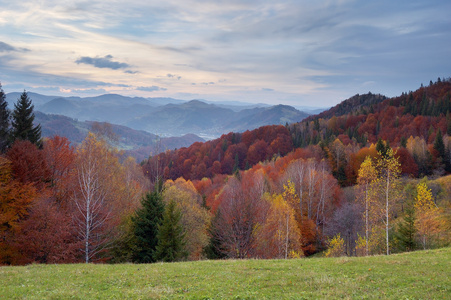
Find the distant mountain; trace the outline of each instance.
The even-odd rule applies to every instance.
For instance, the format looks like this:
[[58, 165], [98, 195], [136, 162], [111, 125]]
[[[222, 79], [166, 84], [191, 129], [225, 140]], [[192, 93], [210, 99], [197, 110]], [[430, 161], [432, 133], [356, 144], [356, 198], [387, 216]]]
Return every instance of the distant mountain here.
[[[88, 121], [81, 122], [65, 116], [59, 115], [51, 115], [36, 111], [35, 114], [35, 123], [41, 124], [42, 132], [42, 137], [50, 137], [56, 135], [67, 137], [73, 144], [78, 144], [82, 142], [90, 130], [91, 132], [94, 122]], [[158, 137], [154, 134], [148, 132], [136, 130], [120, 125], [110, 124], [113, 133], [117, 136], [117, 141], [112, 142], [115, 147], [121, 150], [126, 150], [127, 154], [135, 157], [137, 161], [141, 161], [146, 158], [152, 153], [154, 155], [157, 150], [155, 148]], [[160, 151], [169, 150], [189, 146], [195, 142], [203, 142], [205, 140], [193, 134], [184, 136], [167, 138], [161, 138], [161, 142]]]
[[301, 112], [290, 106], [280, 105], [263, 108], [261, 107], [237, 111], [227, 108], [205, 103], [198, 100], [194, 100], [178, 105], [171, 104], [158, 108], [144, 116], [135, 119], [125, 124], [132, 128], [149, 131], [158, 132], [164, 135], [179, 135], [189, 133], [195, 133], [208, 139], [214, 138], [231, 131], [240, 132], [257, 128], [266, 125], [276, 125], [297, 122], [307, 117], [308, 114]]
[[[32, 99], [32, 101], [35, 106], [35, 108], [40, 105], [44, 104], [56, 98], [58, 98], [58, 96], [47, 96], [31, 92], [27, 92], [30, 99]], [[8, 103], [9, 108], [12, 109], [14, 108], [14, 105], [20, 97], [22, 93], [23, 92], [12, 92], [7, 94], [6, 95], [6, 100]]]
[[291, 106], [283, 105], [278, 105], [265, 108], [257, 108], [250, 110], [241, 111], [240, 113], [243, 117], [233, 122], [228, 124], [229, 131], [242, 132], [246, 130], [251, 130], [262, 126], [269, 125], [283, 125], [292, 123], [297, 121], [295, 120], [302, 120], [309, 116], [308, 114], [300, 111]]
[[[106, 122], [126, 126], [137, 130], [141, 130], [167, 137], [184, 135], [192, 133], [207, 139], [212, 139], [218, 137], [222, 134], [230, 131], [241, 132], [267, 125], [277, 125], [298, 122], [307, 117], [307, 113], [302, 112], [290, 106], [281, 105], [271, 106], [263, 104], [254, 104], [236, 101], [226, 102], [214, 102], [202, 100], [195, 100], [187, 101], [168, 98], [151, 98], [129, 97], [113, 94], [108, 94], [95, 97], [69, 97], [45, 96], [29, 92], [29, 96], [35, 105], [35, 110], [48, 114], [63, 115], [78, 121], [89, 121]], [[20, 96], [20, 93], [9, 93], [7, 97], [11, 109]]]

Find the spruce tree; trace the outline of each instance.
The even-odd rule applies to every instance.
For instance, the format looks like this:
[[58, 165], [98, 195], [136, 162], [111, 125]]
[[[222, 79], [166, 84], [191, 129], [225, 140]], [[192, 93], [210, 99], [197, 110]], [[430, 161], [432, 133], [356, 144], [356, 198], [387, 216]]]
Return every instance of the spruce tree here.
[[140, 263], [146, 263], [155, 262], [154, 257], [155, 250], [158, 242], [157, 236], [158, 234], [158, 227], [162, 222], [164, 210], [164, 205], [161, 194], [155, 192], [147, 193], [141, 200], [142, 207], [136, 213], [135, 217], [132, 218], [134, 229], [134, 233], [136, 240], [135, 250], [133, 254], [133, 261]]
[[399, 246], [401, 251], [412, 251], [416, 249], [416, 245], [415, 236], [416, 232], [415, 221], [415, 211], [413, 203], [408, 203], [405, 209], [405, 214], [402, 220], [398, 225], [398, 229], [396, 233], [396, 236], [399, 241]]
[[12, 114], [12, 136], [13, 140], [28, 140], [32, 143], [40, 146], [41, 142], [41, 128], [40, 124], [33, 126], [33, 123], [35, 116], [33, 112], [34, 106], [26, 91], [24, 91], [21, 95], [16, 104], [14, 110]]
[[7, 107], [6, 96], [2, 88], [1, 83], [0, 84], [0, 153], [6, 152], [5, 151], [9, 144], [10, 134], [9, 126], [10, 122], [10, 113]]
[[218, 210], [215, 215], [213, 220], [212, 221], [208, 230], [211, 237], [209, 243], [203, 250], [204, 255], [209, 259], [221, 259], [226, 257], [227, 256], [223, 253], [225, 252], [222, 246], [220, 239], [218, 239], [218, 233], [217, 235], [218, 229], [218, 221], [220, 218], [220, 210]]
[[158, 234], [157, 236], [158, 242], [154, 256], [155, 261], [159, 261], [170, 262], [184, 260], [188, 254], [185, 249], [185, 233], [181, 223], [181, 211], [177, 208], [174, 200], [170, 200], [165, 209], [162, 224], [158, 228]]
[[386, 157], [387, 153], [387, 150], [390, 148], [386, 146], [384, 142], [381, 138], [379, 138], [376, 144], [376, 151], [380, 153], [382, 157]]
[[433, 147], [438, 153], [441, 158], [444, 159], [445, 155], [445, 147], [441, 130], [439, 128], [436, 136]]

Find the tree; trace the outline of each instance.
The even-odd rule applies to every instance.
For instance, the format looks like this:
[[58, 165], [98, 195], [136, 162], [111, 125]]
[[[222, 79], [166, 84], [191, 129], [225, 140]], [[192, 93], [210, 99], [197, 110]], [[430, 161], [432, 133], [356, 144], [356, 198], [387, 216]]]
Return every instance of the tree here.
[[326, 250], [325, 255], [327, 257], [338, 257], [343, 256], [345, 252], [344, 249], [344, 239], [342, 238], [340, 233], [339, 233], [333, 237], [329, 242], [329, 248]]
[[163, 217], [164, 209], [164, 205], [161, 194], [157, 192], [153, 192], [151, 193], [146, 193], [141, 202], [142, 207], [136, 211], [136, 215], [132, 219], [134, 230], [134, 234], [136, 238], [136, 248], [133, 254], [133, 261], [140, 263], [146, 263], [155, 262], [155, 257], [154, 259], [155, 252], [158, 242], [158, 228], [161, 224]]
[[76, 229], [70, 221], [70, 217], [54, 200], [43, 195], [30, 206], [30, 216], [20, 225], [20, 231], [15, 235], [14, 242], [23, 256], [20, 262], [22, 264], [35, 262], [38, 263], [73, 263], [77, 262], [78, 255], [78, 249], [82, 246], [76, 238]]
[[48, 169], [49, 169], [50, 185], [52, 189], [53, 197], [61, 204], [66, 204], [69, 197], [70, 176], [74, 166], [75, 156], [74, 148], [70, 144], [70, 142], [66, 137], [55, 136], [45, 140], [43, 150], [44, 156]]
[[27, 140], [16, 140], [6, 154], [7, 158], [11, 161], [11, 166], [14, 178], [20, 182], [26, 184], [30, 183], [36, 186], [36, 188], [41, 189], [47, 186], [50, 176], [50, 171], [46, 162], [43, 151], [38, 149], [34, 144]]
[[165, 183], [163, 195], [163, 199], [166, 204], [173, 200], [176, 202], [177, 209], [179, 209], [182, 215], [180, 222], [185, 232], [185, 249], [188, 254], [188, 259], [192, 260], [201, 259], [202, 257], [203, 249], [207, 246], [209, 241], [208, 234], [208, 228], [211, 221], [211, 216], [207, 210], [202, 205], [202, 198], [195, 188], [191, 181], [180, 178], [174, 182], [170, 179]]
[[303, 253], [300, 242], [301, 238], [301, 234], [296, 221], [294, 211], [284, 196], [275, 194], [271, 196], [268, 196], [270, 204], [270, 208], [268, 212], [268, 216], [264, 223], [256, 227], [257, 247], [261, 256], [265, 258], [287, 258], [303, 256]]
[[158, 242], [154, 256], [155, 261], [159, 261], [170, 262], [183, 260], [188, 254], [185, 250], [185, 233], [180, 221], [182, 216], [181, 211], [177, 209], [175, 201], [171, 200], [166, 207], [161, 225], [158, 228], [158, 234], [157, 236]]
[[40, 124], [33, 126], [33, 123], [35, 116], [33, 112], [34, 106], [26, 91], [24, 91], [21, 95], [17, 102], [14, 106], [14, 110], [12, 114], [12, 136], [13, 140], [19, 139], [24, 140], [29, 140], [30, 142], [39, 146], [41, 143], [41, 128]]
[[23, 184], [18, 181], [13, 179], [12, 173], [11, 162], [7, 159], [1, 156], [0, 157], [0, 264], [13, 264], [17, 262], [17, 256], [21, 254], [17, 251], [16, 251], [11, 243], [11, 241], [15, 234], [20, 231], [21, 222], [29, 216], [30, 205], [31, 206], [36, 197], [36, 189], [30, 184]]
[[385, 206], [379, 211], [384, 214], [383, 218], [382, 218], [385, 224], [386, 234], [386, 252], [388, 256], [390, 254], [389, 243], [389, 228], [391, 205], [396, 198], [393, 193], [396, 192], [396, 188], [397, 180], [399, 176], [400, 172], [400, 165], [395, 153], [392, 148], [387, 148], [385, 155], [379, 152], [380, 156], [377, 162], [378, 176], [378, 181], [381, 192], [383, 192], [385, 200]]
[[9, 144], [10, 132], [9, 128], [10, 122], [10, 113], [7, 107], [6, 97], [0, 82], [0, 153], [6, 152], [5, 151]]
[[102, 179], [103, 176], [102, 172], [108, 162], [104, 160], [108, 157], [108, 151], [103, 143], [97, 140], [94, 134], [90, 133], [77, 152], [75, 179], [76, 184], [73, 199], [76, 208], [75, 221], [77, 225], [79, 238], [84, 244], [83, 252], [86, 264], [88, 263], [98, 254], [102, 251], [107, 244], [109, 240], [106, 234], [108, 230], [108, 226], [107, 221], [110, 217], [111, 209], [105, 185]]
[[361, 165], [358, 174], [358, 181], [359, 185], [363, 188], [365, 208], [365, 236], [366, 248], [365, 246], [366, 255], [369, 255], [368, 240], [369, 242], [369, 218], [370, 198], [370, 194], [371, 184], [376, 180], [377, 176], [377, 172], [372, 160], [370, 156], [367, 156], [364, 161]]
[[416, 246], [415, 236], [416, 232], [415, 221], [416, 220], [415, 215], [415, 209], [413, 203], [407, 203], [405, 210], [405, 215], [401, 221], [398, 225], [398, 229], [396, 235], [396, 236], [399, 241], [399, 245], [402, 251], [411, 251], [415, 250]]
[[417, 185], [417, 195], [415, 199], [415, 203], [416, 217], [415, 223], [418, 234], [420, 237], [421, 244], [425, 250], [430, 247], [433, 236], [441, 231], [445, 228], [443, 220], [441, 220], [440, 215], [440, 210], [433, 201], [431, 189], [427, 187], [426, 183], [423, 182]]

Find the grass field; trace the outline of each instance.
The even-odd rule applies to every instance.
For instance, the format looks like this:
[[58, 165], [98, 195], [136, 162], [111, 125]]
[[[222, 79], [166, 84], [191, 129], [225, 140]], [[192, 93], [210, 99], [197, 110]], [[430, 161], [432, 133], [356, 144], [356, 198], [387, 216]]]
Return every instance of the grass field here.
[[191, 299], [319, 299], [342, 298], [371, 299], [451, 299], [451, 248], [423, 251], [387, 256], [379, 256], [355, 258], [319, 258], [288, 260], [242, 260], [208, 261], [138, 265], [131, 264], [111, 265], [32, 265], [21, 267], [0, 267], [0, 299], [65, 299], [69, 298], [82, 299], [156, 299], [174, 298]]

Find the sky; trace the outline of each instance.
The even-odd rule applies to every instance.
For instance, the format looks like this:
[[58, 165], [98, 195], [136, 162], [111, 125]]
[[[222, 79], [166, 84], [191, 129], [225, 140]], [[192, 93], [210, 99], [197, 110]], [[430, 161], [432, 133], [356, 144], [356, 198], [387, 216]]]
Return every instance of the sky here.
[[191, 0], [129, 0], [125, 1], [113, 0], [58, 0], [22, 1], [0, 0], [0, 82], [5, 93], [27, 91], [49, 95], [86, 97], [108, 93], [144, 97], [169, 97], [186, 100], [197, 99], [321, 107], [332, 106], [358, 93], [379, 93], [389, 96], [397, 96], [440, 78], [451, 76], [451, 1], [436, 0], [426, 1], [336, 1], [280, 0], [276, 1], [238, 0], [197, 1]]

